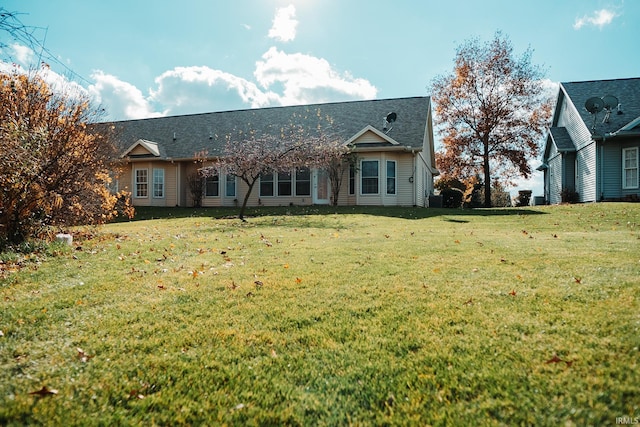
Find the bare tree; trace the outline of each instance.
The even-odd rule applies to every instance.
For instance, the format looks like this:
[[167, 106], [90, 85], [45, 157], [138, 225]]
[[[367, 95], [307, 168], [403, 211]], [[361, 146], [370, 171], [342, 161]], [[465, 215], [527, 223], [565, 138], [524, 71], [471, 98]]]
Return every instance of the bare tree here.
[[551, 100], [546, 96], [543, 81], [544, 71], [531, 63], [532, 49], [527, 49], [521, 57], [514, 57], [511, 41], [497, 31], [493, 40], [481, 45], [478, 39], [471, 39], [457, 48], [453, 73], [436, 77], [432, 82], [431, 91], [437, 116], [443, 127], [441, 131], [443, 150], [438, 154], [439, 168], [445, 175], [467, 181], [479, 173], [483, 177], [485, 206], [491, 206], [491, 186], [496, 178], [505, 183], [517, 176], [529, 177], [532, 171], [527, 161], [538, 156], [541, 137], [551, 117]]

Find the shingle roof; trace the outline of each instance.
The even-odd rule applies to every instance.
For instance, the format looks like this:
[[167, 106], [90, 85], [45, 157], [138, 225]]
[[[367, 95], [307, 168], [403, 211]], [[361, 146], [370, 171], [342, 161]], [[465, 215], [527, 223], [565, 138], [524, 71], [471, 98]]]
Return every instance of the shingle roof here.
[[593, 127], [594, 117], [585, 109], [585, 102], [592, 97], [603, 97], [607, 95], [612, 95], [618, 98], [623, 114], [617, 114], [616, 109], [612, 112], [609, 118], [609, 123], [602, 123], [605, 116], [605, 112], [598, 112], [596, 119], [596, 124], [595, 133], [600, 135], [617, 131], [632, 121], [640, 116], [640, 78], [604, 80], [561, 83], [562, 87], [578, 111], [583, 121], [590, 129]]
[[222, 154], [227, 135], [236, 135], [238, 131], [248, 132], [267, 133], [271, 127], [277, 129], [292, 121], [305, 127], [310, 134], [317, 131], [319, 116], [323, 117], [322, 124], [327, 124], [325, 117], [330, 117], [336, 125], [331, 129], [346, 141], [369, 124], [382, 131], [384, 117], [391, 112], [396, 112], [397, 119], [388, 135], [401, 144], [416, 149], [422, 148], [430, 106], [430, 97], [412, 97], [406, 98], [345, 102], [229, 111], [103, 123], [97, 126], [114, 126], [122, 152], [140, 139], [157, 143], [167, 158], [180, 159], [193, 158], [195, 153], [206, 150], [211, 157]]
[[550, 130], [550, 134], [559, 152], [566, 152], [575, 151], [575, 146], [566, 128], [564, 127], [551, 127]]

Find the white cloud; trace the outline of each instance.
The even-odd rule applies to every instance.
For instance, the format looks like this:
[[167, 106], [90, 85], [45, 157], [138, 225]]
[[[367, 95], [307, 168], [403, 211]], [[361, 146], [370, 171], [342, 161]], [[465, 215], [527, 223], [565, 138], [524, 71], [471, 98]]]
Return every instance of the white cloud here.
[[204, 66], [193, 66], [191, 67], [177, 67], [164, 73], [155, 79], [157, 89], [151, 91], [151, 96], [154, 101], [166, 106], [169, 114], [180, 114], [215, 110], [250, 107], [255, 108], [267, 106], [278, 99], [274, 93], [262, 92], [254, 83], [229, 73]]
[[90, 85], [88, 90], [97, 103], [105, 106], [110, 117], [120, 119], [135, 119], [164, 116], [166, 112], [161, 113], [154, 110], [150, 102], [139, 89], [129, 83], [122, 81], [115, 76], [107, 74], [101, 71], [96, 71], [90, 76], [95, 80], [95, 84]]
[[25, 65], [31, 64], [34, 58], [34, 52], [30, 48], [16, 43], [10, 46], [14, 57], [16, 62]]
[[298, 22], [295, 18], [296, 9], [294, 5], [290, 5], [288, 6], [277, 9], [271, 29], [269, 30], [268, 37], [285, 42], [295, 40]]
[[262, 56], [262, 60], [256, 62], [256, 68], [254, 75], [258, 83], [265, 89], [271, 88], [275, 85], [283, 88], [279, 103], [286, 105], [313, 103], [340, 100], [363, 99], [374, 99], [378, 90], [368, 81], [361, 78], [355, 78], [348, 72], [342, 74], [332, 68], [330, 64], [325, 59], [299, 53], [289, 54], [272, 47]]
[[590, 15], [586, 15], [580, 18], [576, 18], [574, 23], [573, 28], [577, 30], [581, 29], [584, 25], [590, 25], [595, 26], [601, 28], [611, 23], [616, 16], [619, 16], [615, 12], [606, 9], [603, 9], [595, 11]]

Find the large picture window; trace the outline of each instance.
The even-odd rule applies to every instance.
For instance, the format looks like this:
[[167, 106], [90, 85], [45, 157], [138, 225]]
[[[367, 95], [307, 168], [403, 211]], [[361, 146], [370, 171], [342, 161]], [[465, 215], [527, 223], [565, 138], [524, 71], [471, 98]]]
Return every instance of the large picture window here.
[[376, 160], [363, 160], [361, 163], [361, 194], [379, 194], [379, 162]]
[[624, 189], [631, 189], [638, 188], [639, 184], [639, 170], [638, 147], [630, 148], [623, 149], [622, 156], [622, 185]]
[[386, 191], [387, 195], [396, 195], [396, 161], [386, 161], [386, 180], [387, 184], [386, 187]]
[[148, 169], [135, 169], [135, 192], [134, 197], [139, 198], [144, 198], [148, 197]]

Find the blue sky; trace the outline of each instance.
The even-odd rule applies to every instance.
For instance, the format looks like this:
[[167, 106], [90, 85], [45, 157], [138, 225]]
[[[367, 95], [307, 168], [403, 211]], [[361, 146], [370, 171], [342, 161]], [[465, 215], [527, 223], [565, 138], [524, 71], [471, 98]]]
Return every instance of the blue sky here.
[[[73, 70], [77, 82], [105, 107], [112, 120], [307, 103], [428, 95], [428, 87], [435, 76], [452, 71], [455, 48], [473, 36], [488, 42], [498, 29], [511, 39], [516, 55], [530, 47], [533, 51], [532, 63], [545, 66], [551, 91], [558, 82], [633, 77], [640, 77], [640, 0], [485, 0], [481, 1], [355, 0], [218, 0], [149, 1], [3, 0], [2, 7], [11, 12], [19, 12], [22, 23], [37, 28], [35, 33], [60, 63], [51, 62], [52, 73], [62, 80]], [[1, 53], [22, 65], [39, 62], [37, 54], [13, 45]], [[522, 184], [539, 190], [539, 176], [536, 182]], [[6, 34], [0, 34], [5, 43], [11, 43]]]

